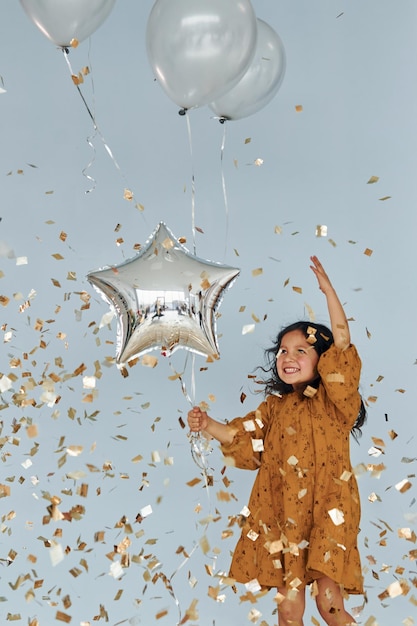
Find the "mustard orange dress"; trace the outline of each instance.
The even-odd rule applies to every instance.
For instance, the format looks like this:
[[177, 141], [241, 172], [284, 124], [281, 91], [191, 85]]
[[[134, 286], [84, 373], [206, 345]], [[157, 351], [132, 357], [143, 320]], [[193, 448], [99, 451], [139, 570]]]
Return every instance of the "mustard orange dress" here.
[[346, 593], [363, 594], [363, 580], [357, 542], [360, 518], [360, 504], [357, 484], [350, 462], [350, 432], [358, 415], [361, 400], [358, 390], [361, 362], [355, 347], [351, 345], [343, 351], [333, 345], [319, 358], [318, 367], [321, 381], [317, 390], [307, 389], [312, 395], [297, 391], [281, 396], [270, 395], [258, 408], [245, 417], [232, 420], [229, 425], [239, 429], [230, 445], [222, 445], [223, 455], [232, 458], [237, 468], [258, 470], [248, 503], [241, 520], [242, 532], [234, 552], [230, 574], [236, 581], [244, 583], [256, 580], [263, 587], [285, 587], [289, 589], [301, 589], [323, 575], [342, 585]]

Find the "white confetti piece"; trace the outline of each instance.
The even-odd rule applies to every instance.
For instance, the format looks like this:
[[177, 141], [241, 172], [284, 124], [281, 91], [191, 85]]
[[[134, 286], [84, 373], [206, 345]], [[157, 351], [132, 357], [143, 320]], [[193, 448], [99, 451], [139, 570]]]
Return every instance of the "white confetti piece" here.
[[57, 400], [58, 396], [55, 392], [49, 391], [45, 391], [41, 394], [40, 399], [41, 401], [47, 404], [48, 407], [51, 408], [54, 406]]
[[32, 466], [32, 461], [29, 459], [28, 459], [21, 463], [21, 464], [24, 469], [27, 469]]
[[161, 459], [160, 455], [158, 451], [153, 451], [151, 455], [152, 461], [154, 463], [158, 463], [162, 460]]
[[298, 461], [298, 459], [295, 455], [291, 455], [287, 460], [287, 462], [288, 464], [293, 466], [297, 465]]
[[248, 616], [249, 621], [253, 622], [251, 623], [256, 623], [262, 615], [262, 613], [258, 610], [254, 608], [252, 608], [249, 613]]
[[244, 430], [247, 432], [251, 432], [256, 430], [256, 428], [254, 420], [250, 419], [252, 420], [245, 420], [243, 423]]
[[261, 439], [252, 439], [252, 447], [254, 452], [262, 452], [264, 449], [263, 440]]
[[315, 230], [316, 237], [327, 237], [328, 229], [326, 225], [317, 225], [316, 228], [316, 232]]
[[115, 579], [117, 579], [124, 575], [124, 571], [119, 561], [115, 561], [117, 562], [113, 562], [110, 566], [110, 570], [109, 574]]
[[255, 329], [255, 324], [247, 324], [249, 325], [244, 325], [242, 328], [242, 335], [247, 335], [245, 334], [253, 333]]
[[58, 564], [64, 560], [65, 553], [61, 545], [61, 544], [54, 542], [48, 550], [52, 566], [54, 567]]
[[261, 591], [262, 588], [257, 579], [253, 579], [247, 583], [245, 583], [245, 586], [248, 591], [252, 593], [256, 593], [260, 591]]
[[100, 328], [110, 324], [112, 320], [115, 315], [115, 311], [113, 310], [111, 310], [103, 315], [100, 322], [99, 327]]
[[252, 541], [256, 541], [259, 536], [259, 534], [255, 532], [255, 531], [251, 529], [247, 534], [247, 537]]
[[344, 513], [340, 509], [334, 508], [328, 511], [329, 515], [332, 520], [332, 521], [336, 526], [340, 525], [344, 523]]
[[249, 517], [250, 516], [250, 512], [249, 508], [245, 505], [240, 512], [240, 516], [241, 515], [245, 517]]
[[28, 260], [26, 256], [22, 256], [20, 257], [16, 257], [16, 266], [26, 265], [28, 264]]
[[396, 581], [392, 583], [387, 587], [387, 591], [390, 597], [393, 598], [397, 597], [403, 594], [403, 590], [400, 581]]
[[381, 449], [380, 449], [373, 446], [368, 450], [368, 454], [371, 456], [375, 457], [379, 457], [382, 453]]
[[97, 380], [95, 376], [84, 376], [83, 379], [83, 388], [86, 389], [94, 389], [96, 386], [96, 380]]
[[151, 505], [147, 505], [140, 510], [140, 515], [143, 519], [144, 518], [152, 514], [152, 507]]
[[12, 383], [11, 379], [4, 375], [0, 378], [0, 392], [3, 393], [7, 391], [12, 388]]

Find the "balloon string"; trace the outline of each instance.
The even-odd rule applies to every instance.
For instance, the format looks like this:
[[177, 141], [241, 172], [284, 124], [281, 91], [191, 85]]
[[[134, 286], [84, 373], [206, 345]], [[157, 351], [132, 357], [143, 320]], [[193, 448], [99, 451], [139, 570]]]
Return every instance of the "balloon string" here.
[[226, 141], [226, 123], [223, 123], [223, 136], [221, 146], [220, 160], [221, 162], [221, 175], [223, 195], [225, 208], [225, 217], [226, 221], [225, 228], [225, 239], [224, 256], [224, 260], [226, 257], [228, 244], [229, 222], [229, 212], [228, 201], [224, 171], [224, 165], [223, 161]]
[[[203, 531], [204, 535], [208, 528], [212, 515], [212, 505], [209, 490], [211, 483], [206, 457], [211, 451], [200, 432], [196, 433], [190, 432], [188, 436], [191, 444], [191, 455], [195, 463], [201, 470], [203, 475], [208, 503], [208, 514], [207, 519]], [[178, 573], [189, 561], [199, 546], [197, 541], [189, 553], [185, 553], [185, 558], [170, 576], [161, 575], [167, 588], [177, 607], [179, 615], [179, 620], [175, 626], [179, 626], [187, 621], [187, 616], [183, 620], [180, 603], [175, 593], [172, 580]], [[195, 405], [195, 353], [188, 353], [184, 365], [183, 372], [186, 370], [188, 359], [190, 355], [192, 360], [191, 367], [191, 390], [189, 394], [182, 374], [177, 373], [170, 360], [169, 364], [171, 368], [180, 382], [182, 391], [192, 409]]]
[[[129, 189], [130, 199], [135, 200], [134, 196], [123, 172], [121, 168], [97, 123], [95, 116], [88, 103], [77, 81], [78, 77], [73, 71], [69, 57], [69, 49], [63, 46], [62, 50], [71, 76], [84, 105], [91, 120], [93, 125], [94, 133], [92, 136], [87, 137], [87, 142], [91, 149], [93, 150], [94, 156], [82, 171], [83, 175], [92, 183], [92, 187], [85, 192], [89, 193], [95, 189], [96, 185], [96, 181], [92, 176], [88, 175], [87, 171], [94, 162], [96, 154], [96, 150], [92, 140], [98, 135], [108, 155]], [[92, 78], [93, 101], [94, 103], [94, 82]], [[136, 208], [141, 208], [139, 203], [135, 202]], [[141, 212], [145, 223], [147, 222], [142, 210]], [[90, 66], [91, 68], [90, 55], [90, 49], [88, 55]]]
[[194, 256], [196, 253], [196, 238], [195, 215], [195, 186], [194, 163], [193, 157], [192, 136], [191, 130], [190, 119], [188, 113], [186, 113], [188, 136], [189, 145], [191, 162], [191, 223], [193, 243], [193, 248]]

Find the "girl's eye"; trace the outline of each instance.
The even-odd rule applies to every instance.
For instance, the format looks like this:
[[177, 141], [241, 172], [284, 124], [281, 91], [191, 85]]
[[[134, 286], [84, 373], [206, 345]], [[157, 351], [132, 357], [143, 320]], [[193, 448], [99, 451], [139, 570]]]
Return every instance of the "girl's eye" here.
[[281, 355], [286, 353], [285, 349], [281, 348], [280, 348], [277, 353], [277, 357], [281, 356]]

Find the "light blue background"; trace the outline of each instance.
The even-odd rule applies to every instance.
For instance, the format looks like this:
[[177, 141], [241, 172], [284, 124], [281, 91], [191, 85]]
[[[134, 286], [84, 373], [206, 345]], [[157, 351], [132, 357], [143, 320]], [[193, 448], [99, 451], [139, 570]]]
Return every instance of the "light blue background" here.
[[[398, 529], [416, 530], [416, 279], [417, 11], [415, 1], [253, 0], [255, 12], [281, 35], [287, 54], [287, 73], [277, 97], [257, 115], [221, 126], [206, 107], [190, 112], [192, 155], [186, 122], [152, 77], [143, 41], [151, 2], [119, 0], [101, 29], [68, 56], [75, 72], [91, 67], [82, 89], [112, 154], [110, 158], [69, 75], [64, 56], [31, 23], [16, 0], [1, 1], [0, 73], [7, 93], [0, 94], [1, 128], [0, 167], [0, 294], [11, 300], [0, 308], [1, 333], [0, 372], [16, 377], [13, 388], [1, 395], [1, 483], [10, 487], [11, 495], [0, 500], [0, 621], [55, 623], [58, 610], [72, 617], [71, 624], [93, 623], [95, 616], [112, 624], [174, 624], [196, 598], [200, 626], [250, 624], [250, 610], [261, 611], [257, 624], [277, 624], [272, 593], [252, 604], [225, 586], [223, 604], [208, 597], [208, 588], [219, 585], [239, 533], [222, 540], [230, 518], [245, 506], [254, 475], [228, 468], [222, 475], [223, 462], [216, 446], [208, 461], [215, 485], [207, 491], [203, 482], [191, 488], [186, 483], [202, 475], [192, 459], [186, 433], [179, 424], [190, 407], [177, 380], [170, 380], [173, 370], [183, 371], [187, 393], [210, 403], [213, 417], [230, 418], [253, 409], [259, 401], [250, 377], [278, 328], [314, 310], [317, 320], [327, 322], [325, 302], [309, 267], [309, 255], [317, 254], [330, 274], [351, 319], [351, 333], [363, 359], [362, 394], [369, 401], [368, 422], [359, 446], [352, 443], [353, 465], [385, 464], [377, 478], [368, 469], [359, 477], [363, 514], [359, 543], [365, 570], [367, 601], [357, 621], [368, 626], [416, 623], [416, 565], [410, 554], [417, 544], [398, 537]], [[144, 243], [161, 219], [192, 249], [192, 175], [195, 181], [196, 250], [200, 257], [241, 267], [241, 276], [224, 297], [218, 321], [221, 360], [210, 365], [180, 349], [170, 363], [161, 356], [155, 370], [137, 364], [124, 379], [113, 363], [117, 326], [97, 328], [108, 308], [84, 278], [89, 271], [133, 257], [135, 243]], [[110, 552], [128, 535], [133, 561], [120, 580], [110, 575]], [[43, 522], [52, 495], [62, 499], [61, 512], [80, 504], [86, 508], [80, 520]], [[88, 376], [97, 376], [94, 402], [87, 402], [82, 376], [71, 376], [82, 363]], [[377, 596], [401, 578], [412, 588], [406, 595], [381, 601]], [[34, 387], [26, 392], [36, 405], [20, 407], [14, 395], [32, 379]], [[46, 541], [58, 543], [66, 553], [62, 561], [53, 567]], [[206, 555], [197, 547], [182, 568], [181, 545], [189, 554], [205, 535], [210, 547]], [[172, 576], [173, 594], [162, 583], [145, 580], [157, 571]], [[51, 408], [42, 399], [47, 380], [61, 400]], [[310, 600], [304, 623], [322, 623]], [[375, 438], [384, 440], [383, 452], [377, 459], [369, 454]], [[143, 212], [123, 198], [123, 189], [131, 189]], [[153, 515], [135, 524], [137, 513], [151, 504]], [[412, 488], [402, 494], [394, 486], [408, 477]], [[316, 237], [316, 225], [327, 225], [328, 237]], [[66, 454], [68, 446], [83, 446], [80, 456]], [[35, 423], [39, 433], [30, 439], [25, 426]], [[87, 498], [76, 493], [82, 483], [89, 485]], [[133, 532], [117, 526], [125, 515]], [[91, 295], [90, 307], [84, 309], [83, 291]], [[353, 597], [348, 607], [360, 607], [362, 597]], [[241, 335], [246, 324], [254, 324], [254, 333]], [[220, 491], [230, 493], [230, 502], [217, 499]], [[104, 542], [93, 540], [96, 532], [104, 530]], [[376, 184], [366, 184], [372, 175], [380, 178]], [[18, 257], [27, 257], [27, 264], [17, 265]], [[149, 571], [153, 556], [160, 565]], [[227, 134], [222, 162], [223, 132]]]

